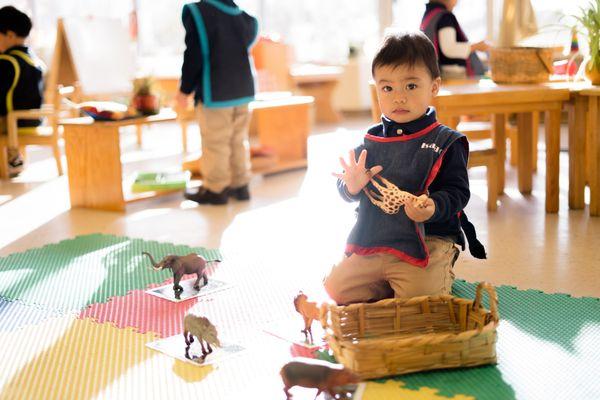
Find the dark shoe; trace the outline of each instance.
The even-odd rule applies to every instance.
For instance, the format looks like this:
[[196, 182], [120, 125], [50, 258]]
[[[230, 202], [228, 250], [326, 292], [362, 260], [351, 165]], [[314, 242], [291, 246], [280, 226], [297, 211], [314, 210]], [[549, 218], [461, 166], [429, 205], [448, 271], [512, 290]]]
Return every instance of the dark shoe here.
[[250, 195], [248, 185], [244, 185], [244, 186], [229, 189], [229, 196], [233, 197], [238, 200], [248, 200], [250, 199]]
[[213, 192], [203, 187], [200, 187], [197, 192], [185, 192], [184, 196], [186, 199], [194, 201], [200, 204], [207, 204], [222, 205], [227, 203], [228, 199], [228, 194], [226, 189], [219, 193]]
[[19, 175], [23, 170], [23, 160], [19, 154], [17, 153], [9, 160], [8, 164], [9, 178], [13, 178]]

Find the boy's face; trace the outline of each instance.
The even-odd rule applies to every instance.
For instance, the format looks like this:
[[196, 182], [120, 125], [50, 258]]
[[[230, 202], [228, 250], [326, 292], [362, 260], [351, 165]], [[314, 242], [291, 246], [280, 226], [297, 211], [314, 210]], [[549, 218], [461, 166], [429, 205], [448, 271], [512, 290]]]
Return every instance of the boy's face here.
[[431, 104], [433, 99], [439, 91], [441, 82], [440, 78], [432, 79], [427, 68], [421, 64], [416, 64], [413, 68], [406, 65], [394, 66], [380, 66], [375, 69], [374, 76], [378, 96], [378, 100], [382, 113], [389, 119], [399, 123], [406, 123], [417, 119], [424, 115]]

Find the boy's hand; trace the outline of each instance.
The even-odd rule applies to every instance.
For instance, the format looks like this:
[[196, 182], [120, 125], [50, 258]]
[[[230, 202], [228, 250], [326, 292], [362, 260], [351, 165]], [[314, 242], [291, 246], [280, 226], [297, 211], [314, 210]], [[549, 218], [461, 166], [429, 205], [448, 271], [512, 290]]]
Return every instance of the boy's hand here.
[[412, 220], [416, 222], [422, 222], [426, 221], [432, 217], [435, 211], [435, 204], [433, 200], [426, 195], [421, 195], [412, 201], [408, 201], [404, 206], [407, 216]]
[[344, 181], [349, 194], [354, 195], [358, 194], [368, 183], [372, 177], [382, 171], [382, 166], [375, 166], [369, 169], [365, 167], [367, 152], [366, 150], [362, 150], [357, 160], [354, 150], [350, 150], [347, 163], [341, 156], [340, 159], [340, 163], [344, 170], [342, 173], [333, 173], [334, 176]]
[[187, 109], [188, 108], [189, 100], [189, 95], [186, 94], [182, 92], [178, 92], [175, 97], [174, 100], [174, 106], [176, 111], [180, 110], [183, 111]]

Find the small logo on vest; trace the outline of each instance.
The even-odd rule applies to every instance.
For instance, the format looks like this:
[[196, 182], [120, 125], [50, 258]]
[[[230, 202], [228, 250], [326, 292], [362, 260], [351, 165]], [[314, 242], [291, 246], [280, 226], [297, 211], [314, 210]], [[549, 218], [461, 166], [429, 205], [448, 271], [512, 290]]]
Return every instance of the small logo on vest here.
[[421, 149], [432, 149], [434, 152], [439, 153], [441, 152], [441, 149], [434, 143], [422, 143]]

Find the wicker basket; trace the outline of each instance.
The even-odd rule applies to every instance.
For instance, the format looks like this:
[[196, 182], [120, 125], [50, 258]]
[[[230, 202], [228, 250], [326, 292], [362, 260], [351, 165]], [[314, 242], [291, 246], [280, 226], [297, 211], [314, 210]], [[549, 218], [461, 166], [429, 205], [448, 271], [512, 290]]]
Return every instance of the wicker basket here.
[[[459, 298], [450, 295], [417, 297], [406, 299], [388, 299], [369, 304], [361, 303], [345, 306], [327, 305], [322, 312], [321, 321], [326, 329], [327, 340], [338, 362], [351, 369], [363, 379], [369, 379], [426, 370], [475, 366], [496, 362], [496, 328], [498, 324], [497, 297], [494, 287], [482, 282], [477, 288], [475, 300]], [[482, 288], [489, 293], [491, 311], [484, 309], [481, 302]]]
[[490, 51], [490, 67], [492, 80], [497, 83], [536, 83], [548, 81], [553, 70], [553, 48], [517, 47], [509, 47], [507, 48], [492, 48]]

